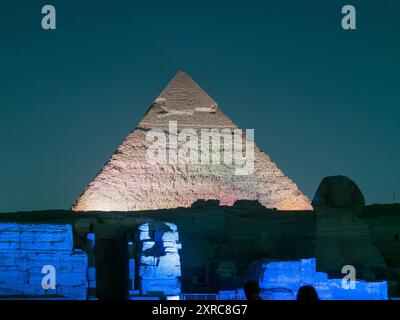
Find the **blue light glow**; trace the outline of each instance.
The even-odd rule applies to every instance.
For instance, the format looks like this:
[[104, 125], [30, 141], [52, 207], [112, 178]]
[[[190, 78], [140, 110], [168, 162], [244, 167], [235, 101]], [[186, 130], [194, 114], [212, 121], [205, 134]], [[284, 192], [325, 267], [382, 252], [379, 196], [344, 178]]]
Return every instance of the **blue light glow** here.
[[259, 281], [260, 288], [263, 289], [262, 293], [263, 299], [274, 300], [290, 300], [295, 299], [298, 289], [304, 285], [311, 285], [316, 289], [321, 300], [388, 300], [387, 290], [387, 281], [375, 282], [355, 281], [355, 289], [345, 289], [342, 285], [342, 279], [329, 279], [327, 273], [317, 272], [316, 267], [316, 259], [303, 259], [298, 261], [260, 261], [252, 263], [248, 272], [248, 277]]
[[[32, 297], [66, 299], [86, 299], [87, 291], [87, 255], [81, 251], [73, 250], [72, 225], [32, 224], [0, 223], [0, 296], [26, 298]], [[42, 289], [42, 280], [44, 276], [41, 269], [46, 265], [54, 266], [56, 272], [55, 277], [56, 289]]]

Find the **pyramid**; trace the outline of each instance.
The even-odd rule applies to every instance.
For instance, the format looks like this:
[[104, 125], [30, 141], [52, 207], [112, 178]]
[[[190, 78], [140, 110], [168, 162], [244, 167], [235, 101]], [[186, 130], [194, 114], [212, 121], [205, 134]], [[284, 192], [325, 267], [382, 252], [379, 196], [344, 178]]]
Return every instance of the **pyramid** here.
[[[131, 211], [189, 207], [198, 200], [219, 200], [221, 205], [232, 206], [236, 200], [258, 200], [264, 207], [282, 210], [311, 210], [310, 201], [297, 187], [254, 143], [254, 171], [245, 175], [235, 174], [236, 164], [216, 163], [203, 164], [189, 163], [149, 163], [146, 154], [150, 144], [146, 135], [150, 130], [157, 129], [169, 134], [171, 123], [176, 123], [178, 133], [185, 129], [190, 129], [199, 134], [205, 129], [230, 130], [238, 129], [236, 125], [223, 113], [215, 102], [185, 72], [178, 72], [148, 110], [136, 129], [128, 135], [109, 160], [72, 206], [73, 211]], [[225, 152], [222, 142], [221, 153]]]

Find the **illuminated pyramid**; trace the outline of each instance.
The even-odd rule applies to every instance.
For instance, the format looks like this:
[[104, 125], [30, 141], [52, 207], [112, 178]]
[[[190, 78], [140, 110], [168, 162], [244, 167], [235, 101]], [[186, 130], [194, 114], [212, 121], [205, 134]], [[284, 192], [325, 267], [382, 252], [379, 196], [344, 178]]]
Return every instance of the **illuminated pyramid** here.
[[[198, 200], [219, 200], [221, 205], [233, 205], [236, 200], [257, 200], [266, 207], [284, 210], [312, 210], [309, 199], [303, 194], [291, 180], [282, 173], [266, 154], [254, 146], [254, 170], [249, 174], [236, 174], [236, 163], [227, 164], [223, 162], [206, 164], [186, 163], [150, 163], [146, 155], [151, 143], [146, 135], [154, 128], [169, 135], [171, 123], [176, 123], [178, 133], [189, 128], [200, 135], [203, 129], [230, 130], [239, 129], [221, 111], [215, 102], [184, 72], [178, 72], [168, 85], [154, 102], [136, 129], [126, 138], [92, 182], [88, 186], [72, 207], [76, 211], [131, 211], [185, 207], [189, 207]], [[221, 142], [221, 159], [223, 159], [225, 145]], [[211, 150], [210, 157], [214, 154]]]

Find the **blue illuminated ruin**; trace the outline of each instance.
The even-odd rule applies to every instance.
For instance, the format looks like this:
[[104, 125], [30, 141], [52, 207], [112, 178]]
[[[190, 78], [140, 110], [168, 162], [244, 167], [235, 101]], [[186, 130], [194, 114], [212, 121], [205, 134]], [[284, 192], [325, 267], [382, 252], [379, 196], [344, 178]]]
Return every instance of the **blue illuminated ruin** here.
[[[114, 225], [110, 225], [107, 232], [102, 231], [96, 239], [96, 232], [88, 232], [81, 240], [80, 249], [75, 248], [80, 236], [71, 224], [0, 223], [0, 296], [4, 299], [97, 299], [96, 290], [105, 285], [104, 271], [107, 266], [107, 257], [98, 256], [112, 253], [114, 249], [109, 245], [116, 242], [107, 240], [116, 229]], [[173, 223], [148, 221], [137, 225], [127, 237], [123, 237], [127, 250], [123, 263], [128, 270], [125, 280], [125, 299], [137, 300], [172, 299], [181, 299], [200, 298], [202, 293], [200, 290], [186, 292], [182, 285], [185, 267], [182, 263], [180, 254], [182, 247], [177, 226]], [[315, 287], [321, 300], [388, 300], [388, 286], [386, 281], [367, 281], [357, 280], [355, 289], [344, 289], [341, 278], [329, 278], [327, 273], [317, 271], [317, 262], [315, 258], [292, 261], [259, 260], [249, 263], [241, 283], [247, 279], [257, 280], [262, 290], [261, 295], [265, 300], [294, 300], [301, 285], [311, 285]], [[243, 289], [238, 287], [227, 290], [216, 290], [207, 293], [208, 298], [223, 300], [244, 299]], [[56, 289], [44, 289], [42, 285], [44, 274], [42, 268], [47, 265], [53, 265], [56, 271]], [[183, 245], [196, 251], [196, 242], [190, 242]], [[116, 268], [117, 264], [110, 264], [111, 269]], [[110, 273], [112, 278], [118, 275]], [[82, 226], [75, 224], [76, 229]]]
[[[68, 224], [64, 225], [42, 224], [0, 223], [0, 295], [5, 298], [42, 298], [51, 297], [59, 299], [86, 299], [88, 286], [87, 274], [88, 266], [87, 253], [73, 248], [73, 239], [72, 226]], [[54, 266], [56, 273], [56, 289], [44, 289], [42, 285], [43, 275], [42, 268], [47, 265]]]
[[349, 288], [343, 285], [343, 279], [329, 279], [327, 273], [317, 272], [316, 259], [302, 259], [298, 261], [258, 261], [251, 264], [248, 273], [250, 278], [257, 280], [262, 291], [262, 298], [269, 300], [295, 300], [297, 292], [302, 285], [310, 285], [315, 288], [321, 300], [388, 300], [387, 294], [388, 290], [386, 281], [375, 282], [355, 281], [355, 288]]
[[[179, 72], [152, 103], [139, 125], [123, 141], [104, 166], [68, 210], [0, 213], [0, 299], [154, 300], [159, 299], [244, 299], [243, 286], [247, 279], [257, 280], [262, 291], [262, 298], [270, 300], [294, 300], [301, 285], [313, 285], [322, 300], [353, 299], [384, 299], [400, 297], [400, 204], [365, 205], [365, 198], [357, 184], [346, 176], [332, 176], [323, 178], [312, 201], [278, 167], [255, 143], [253, 133], [245, 134], [219, 109], [218, 104], [184, 72]], [[355, 288], [349, 289], [343, 284], [343, 266], [351, 266], [355, 271]], [[190, 147], [201, 142], [200, 153]], [[193, 133], [184, 139], [178, 138], [189, 132]], [[163, 161], [166, 153], [172, 162]], [[214, 164], [214, 158], [225, 160]], [[168, 145], [161, 143], [168, 137]]]

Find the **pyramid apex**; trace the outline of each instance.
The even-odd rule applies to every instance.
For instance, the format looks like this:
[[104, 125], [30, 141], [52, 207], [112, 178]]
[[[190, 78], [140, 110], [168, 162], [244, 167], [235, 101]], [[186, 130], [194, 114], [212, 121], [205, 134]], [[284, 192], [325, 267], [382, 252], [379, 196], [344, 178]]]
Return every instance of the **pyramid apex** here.
[[140, 128], [168, 128], [170, 121], [177, 121], [180, 127], [205, 127], [214, 128], [218, 127], [227, 128], [236, 128], [236, 126], [227, 116], [222, 113], [217, 104], [185, 71], [179, 70], [153, 102], [151, 106], [147, 111], [145, 116], [139, 124]]
[[181, 70], [179, 70], [155, 101], [162, 101], [164, 109], [169, 112], [177, 112], [186, 110], [186, 112], [202, 111], [203, 110], [213, 111], [217, 106], [216, 102], [185, 72]]
[[188, 74], [188, 73], [182, 70], [179, 70], [172, 79], [171, 81], [176, 78], [179, 77], [185, 77], [189, 79], [194, 82], [195, 82]]

